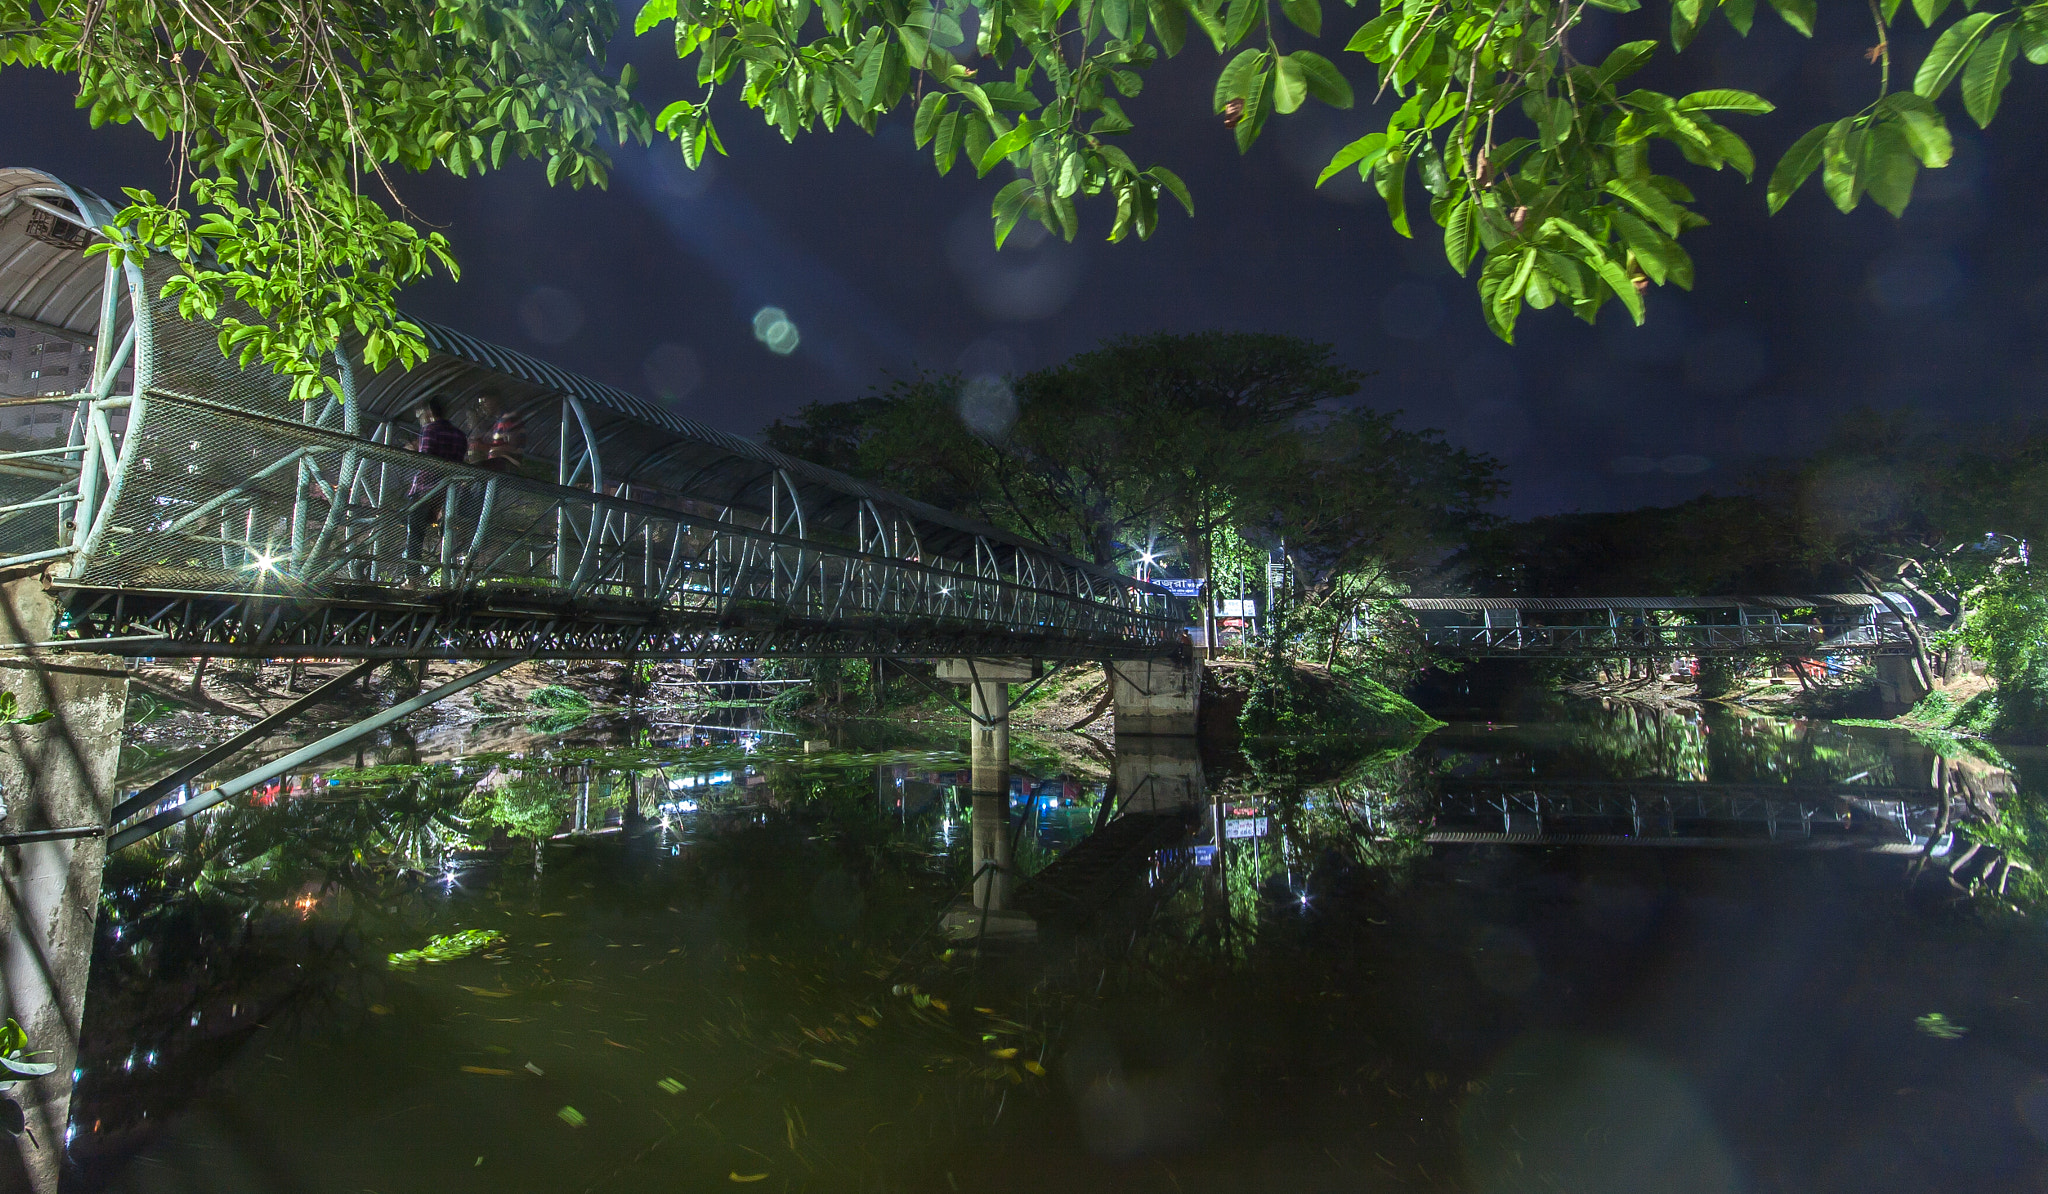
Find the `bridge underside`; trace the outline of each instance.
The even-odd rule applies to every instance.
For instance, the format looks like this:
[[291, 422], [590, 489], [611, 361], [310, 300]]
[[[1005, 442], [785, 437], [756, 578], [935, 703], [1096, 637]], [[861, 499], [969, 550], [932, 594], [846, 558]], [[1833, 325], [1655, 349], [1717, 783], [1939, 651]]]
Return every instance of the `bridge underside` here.
[[1157, 657], [1160, 646], [1116, 645], [982, 628], [877, 619], [866, 623], [760, 616], [728, 618], [586, 601], [554, 607], [535, 601], [412, 607], [162, 593], [72, 590], [61, 641], [70, 646], [118, 655], [156, 657], [227, 657], [340, 659], [435, 658], [482, 660], [531, 656], [546, 659], [873, 658], [1004, 657], [1088, 659]]

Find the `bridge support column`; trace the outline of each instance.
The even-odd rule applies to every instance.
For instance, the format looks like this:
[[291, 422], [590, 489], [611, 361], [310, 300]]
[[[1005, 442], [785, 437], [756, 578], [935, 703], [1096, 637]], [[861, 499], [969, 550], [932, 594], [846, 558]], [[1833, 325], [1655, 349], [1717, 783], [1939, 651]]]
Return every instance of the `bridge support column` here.
[[1009, 734], [1009, 684], [1030, 681], [1038, 672], [1033, 661], [976, 658], [943, 660], [938, 669], [939, 680], [967, 685], [971, 718], [970, 738], [973, 887], [971, 909], [958, 909], [946, 918], [947, 929], [956, 936], [1019, 935], [1036, 931], [1031, 919], [1008, 909], [1015, 880], [1010, 819]]
[[1887, 716], [1907, 711], [1930, 691], [1919, 675], [1914, 657], [1910, 655], [1878, 655], [1875, 660], [1878, 692]]
[[1116, 661], [1108, 665], [1112, 679], [1116, 734], [1194, 736], [1199, 722], [1200, 660], [1191, 657]]
[[55, 1194], [61, 1167], [105, 855], [105, 830], [114, 802], [113, 782], [124, 719], [128, 671], [121, 660], [109, 656], [22, 652], [18, 645], [50, 639], [57, 609], [40, 573], [0, 579], [0, 688], [13, 694], [18, 717], [49, 710], [49, 721], [0, 727], [0, 964], [0, 1014], [20, 1022], [35, 1060], [55, 1065], [52, 1073], [20, 1084], [8, 1095], [20, 1104], [33, 1137], [0, 1138], [0, 1189]]

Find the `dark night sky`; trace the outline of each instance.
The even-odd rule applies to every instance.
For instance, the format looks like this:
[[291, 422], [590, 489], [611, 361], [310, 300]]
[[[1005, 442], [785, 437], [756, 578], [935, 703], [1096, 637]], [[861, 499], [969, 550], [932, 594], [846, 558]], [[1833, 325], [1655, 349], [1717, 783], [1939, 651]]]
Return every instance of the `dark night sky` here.
[[[2040, 218], [2044, 73], [2022, 61], [1998, 122], [1980, 133], [1950, 100], [1959, 152], [1948, 170], [1924, 173], [1915, 203], [1901, 222], [1871, 204], [1845, 218], [1825, 202], [1816, 178], [1779, 218], [1764, 215], [1763, 185], [1697, 169], [1660, 147], [1658, 167], [1694, 185], [1715, 225], [1686, 235], [1700, 274], [1696, 292], [1653, 291], [1648, 325], [1637, 330], [1616, 303], [1590, 328], [1560, 311], [1524, 314], [1517, 346], [1502, 345], [1483, 328], [1472, 286], [1449, 271], [1423, 205], [1411, 197], [1417, 240], [1395, 236], [1376, 197], [1353, 176], [1314, 192], [1312, 180], [1332, 151], [1383, 120], [1315, 106], [1273, 122], [1245, 159], [1208, 108], [1217, 59], [1195, 45], [1150, 73], [1126, 148], [1180, 172], [1195, 192], [1197, 220], [1169, 211], [1151, 242], [1106, 245], [1107, 205], [1083, 206], [1084, 232], [1073, 246], [1023, 231], [1003, 254], [993, 252], [986, 211], [1003, 175], [938, 177], [900, 116], [872, 139], [854, 129], [785, 144], [748, 111], [726, 111], [721, 132], [733, 155], [692, 176], [669, 144], [621, 152], [609, 192], [551, 191], [529, 164], [474, 182], [438, 175], [405, 183], [414, 207], [447, 226], [466, 269], [461, 284], [424, 284], [407, 295], [408, 309], [672, 404], [683, 414], [746, 435], [809, 401], [845, 399], [917, 366], [997, 373], [1048, 365], [1116, 333], [1221, 328], [1285, 332], [1331, 342], [1348, 363], [1374, 372], [1361, 397], [1507, 462], [1513, 516], [1661, 503], [1732, 486], [1759, 456], [1810, 447], [1858, 406], [1913, 407], [1931, 421], [1959, 427], [2031, 416], [2048, 360], [2048, 228]], [[1762, 175], [1799, 132], [1869, 102], [1877, 75], [1861, 58], [1872, 31], [1855, 8], [1830, 4], [1811, 44], [1764, 15], [1747, 41], [1721, 26], [1636, 80], [1673, 93], [1711, 84], [1753, 87], [1781, 104], [1777, 114], [1729, 120], [1757, 148]], [[0, 163], [38, 167], [111, 196], [123, 185], [164, 186], [164, 150], [135, 128], [90, 130], [60, 77], [0, 70]], [[655, 35], [627, 49], [643, 69], [642, 97], [656, 107], [681, 92], [677, 66]], [[794, 355], [777, 357], [754, 339], [752, 317], [769, 304], [785, 309], [802, 335]], [[1594, 61], [1623, 36], [1654, 36], [1662, 5], [1637, 29], [1607, 21], [1575, 34], [1575, 51]], [[1363, 15], [1337, 9], [1322, 47], [1369, 97], [1367, 63], [1336, 51]], [[1915, 29], [1897, 39], [1905, 63], [1916, 65], [1929, 38]]]

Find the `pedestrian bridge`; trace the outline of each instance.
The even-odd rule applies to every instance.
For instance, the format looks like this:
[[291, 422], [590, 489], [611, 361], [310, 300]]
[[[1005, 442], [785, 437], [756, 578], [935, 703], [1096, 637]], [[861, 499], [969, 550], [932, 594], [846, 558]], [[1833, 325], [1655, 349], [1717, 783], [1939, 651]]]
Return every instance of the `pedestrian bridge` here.
[[[345, 347], [331, 366], [343, 400], [293, 404], [285, 380], [225, 360], [210, 325], [185, 321], [160, 294], [170, 263], [113, 265], [84, 253], [115, 210], [100, 197], [33, 170], [0, 170], [0, 570], [46, 569], [62, 611], [49, 640], [115, 654], [286, 657], [519, 657], [1006, 656], [1096, 658], [1156, 656], [1178, 645], [1187, 620], [1183, 603], [1163, 590], [675, 416], [630, 394], [444, 327], [421, 323], [432, 355], [414, 370], [370, 371]], [[519, 471], [493, 471], [415, 453], [413, 409], [431, 397], [476, 441], [501, 411], [523, 426], [528, 446]]]
[[1400, 603], [1417, 616], [1426, 645], [1445, 655], [1464, 658], [1537, 657], [1594, 659], [1633, 656], [1736, 656], [1791, 657], [1833, 654], [1902, 655], [1912, 652], [1911, 638], [1900, 615], [1915, 616], [1915, 608], [1904, 595], [1849, 593], [1794, 596], [1518, 598], [1408, 598]]

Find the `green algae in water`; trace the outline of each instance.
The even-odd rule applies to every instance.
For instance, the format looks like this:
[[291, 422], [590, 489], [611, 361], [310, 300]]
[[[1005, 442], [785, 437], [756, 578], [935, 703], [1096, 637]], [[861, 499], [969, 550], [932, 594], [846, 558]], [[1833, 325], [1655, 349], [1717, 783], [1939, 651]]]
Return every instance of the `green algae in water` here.
[[390, 966], [396, 969], [412, 969], [421, 963], [438, 964], [467, 957], [504, 941], [503, 934], [493, 930], [473, 929], [434, 937], [421, 949], [393, 952], [388, 959]]

